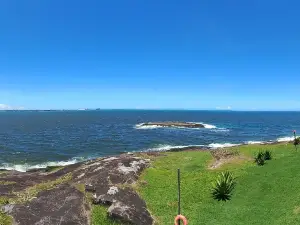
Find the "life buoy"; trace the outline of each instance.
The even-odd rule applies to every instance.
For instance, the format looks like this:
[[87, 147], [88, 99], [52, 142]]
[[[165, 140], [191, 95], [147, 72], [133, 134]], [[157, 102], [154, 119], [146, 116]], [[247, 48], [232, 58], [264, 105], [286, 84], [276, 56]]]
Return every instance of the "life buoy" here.
[[177, 225], [178, 225], [178, 221], [180, 220], [183, 221], [183, 225], [187, 225], [188, 223], [187, 219], [182, 215], [178, 215], [175, 217], [174, 224]]

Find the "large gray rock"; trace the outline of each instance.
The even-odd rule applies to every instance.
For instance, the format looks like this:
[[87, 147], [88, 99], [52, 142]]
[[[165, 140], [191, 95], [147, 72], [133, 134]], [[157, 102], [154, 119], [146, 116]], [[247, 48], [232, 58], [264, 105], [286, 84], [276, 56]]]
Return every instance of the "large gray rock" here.
[[26, 189], [40, 183], [53, 181], [60, 178], [65, 175], [71, 173], [72, 179], [66, 181], [50, 190], [40, 192], [35, 198], [28, 202], [15, 205], [9, 204], [2, 206], [2, 210], [13, 217], [15, 224], [24, 225], [33, 225], [80, 224], [82, 225], [89, 224], [89, 208], [86, 204], [85, 194], [73, 187], [79, 185], [85, 187], [85, 192], [90, 192], [92, 196], [92, 202], [95, 204], [109, 205], [108, 215], [113, 218], [117, 218], [123, 221], [138, 225], [152, 225], [153, 219], [148, 211], [145, 203], [139, 196], [131, 186], [138, 180], [139, 176], [144, 169], [150, 165], [150, 160], [137, 157], [128, 154], [124, 154], [117, 157], [112, 157], [102, 158], [67, 166], [55, 172], [44, 172], [47, 170], [35, 170], [30, 172], [24, 173], [13, 171], [8, 172], [5, 176], [0, 176], [0, 181], [5, 182], [11, 182], [4, 185], [0, 183], [0, 195], [12, 198], [17, 198], [16, 192], [26, 192]]
[[119, 157], [111, 157], [89, 163], [86, 164], [74, 173], [78, 180], [86, 184], [85, 191], [93, 193], [93, 204], [102, 204], [110, 206], [108, 212], [109, 217], [120, 219], [125, 222], [130, 222], [131, 224], [142, 225], [150, 225], [153, 223], [153, 219], [147, 209], [145, 202], [139, 196], [130, 186], [132, 184], [136, 182], [141, 172], [150, 164], [149, 160], [136, 157], [129, 155], [123, 155]]
[[67, 185], [63, 185], [54, 189], [46, 191], [40, 192], [36, 198], [31, 201], [24, 204], [16, 205], [7, 205], [2, 207], [3, 211], [12, 216], [15, 224], [22, 225], [72, 225], [70, 224], [79, 225], [89, 225], [89, 220], [88, 216], [89, 208], [85, 202], [84, 195], [74, 187]]
[[133, 191], [129, 189], [122, 191], [114, 195], [113, 203], [111, 205], [108, 210], [109, 215], [113, 218], [120, 219], [125, 222], [129, 222], [133, 224], [142, 225], [150, 225], [154, 222], [151, 216], [146, 207], [146, 205], [144, 201]]

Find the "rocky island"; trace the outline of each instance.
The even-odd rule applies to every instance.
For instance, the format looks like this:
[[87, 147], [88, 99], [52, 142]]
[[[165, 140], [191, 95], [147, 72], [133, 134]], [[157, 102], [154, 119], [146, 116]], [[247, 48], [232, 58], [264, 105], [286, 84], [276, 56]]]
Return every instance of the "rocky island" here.
[[176, 122], [168, 121], [166, 122], [152, 122], [142, 123], [137, 126], [142, 127], [151, 127], [155, 126], [160, 127], [169, 127], [186, 128], [205, 128], [205, 125], [200, 123], [186, 122]]

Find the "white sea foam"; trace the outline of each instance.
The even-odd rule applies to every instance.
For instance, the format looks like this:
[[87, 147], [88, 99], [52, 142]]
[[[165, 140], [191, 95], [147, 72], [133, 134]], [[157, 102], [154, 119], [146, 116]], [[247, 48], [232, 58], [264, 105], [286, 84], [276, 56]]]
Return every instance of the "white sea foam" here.
[[219, 133], [217, 132], [229, 132], [230, 130], [231, 129], [223, 128], [218, 128], [214, 129], [211, 129], [211, 131]]
[[270, 144], [276, 142], [282, 142], [293, 141], [294, 139], [294, 137], [282, 137], [284, 138], [279, 138], [275, 141], [247, 141], [243, 143], [236, 144], [230, 143], [212, 143], [208, 145], [180, 145], [176, 146], [172, 145], [158, 145], [158, 146], [154, 148], [148, 149], [148, 151], [168, 151], [174, 149], [182, 149], [192, 147], [207, 147], [212, 149], [221, 148], [225, 148], [243, 145], [244, 144], [250, 145], [259, 144]]
[[205, 145], [180, 145], [176, 146], [172, 145], [157, 145], [159, 146], [152, 148], [146, 150], [149, 151], [169, 151], [175, 149], [182, 149], [192, 147], [205, 147]]
[[211, 143], [213, 144], [209, 144], [208, 147], [213, 148], [223, 148], [230, 147], [239, 146], [240, 144], [225, 143]]
[[277, 142], [287, 142], [295, 140], [294, 139], [294, 137], [292, 136], [290, 137], [282, 137], [277, 139]]
[[248, 142], [244, 142], [249, 145], [258, 144], [262, 144], [266, 142], [260, 141], [246, 141]]
[[[228, 143], [212, 143], [208, 145], [169, 145], [163, 144], [153, 148], [148, 149], [145, 151], [168, 151], [176, 149], [182, 149], [196, 147], [207, 147], [213, 149], [220, 148], [224, 148], [238, 146], [244, 144], [267, 144], [277, 142], [286, 142], [293, 141], [294, 137], [292, 136], [290, 137], [283, 137], [279, 138], [274, 141], [247, 141], [243, 143], [238, 144]], [[30, 165], [32, 164], [18, 164], [4, 163], [0, 165], [0, 169], [10, 170], [14, 170], [22, 172], [25, 172], [31, 169], [36, 169], [45, 168], [49, 166], [65, 166], [77, 163], [86, 160], [93, 159], [91, 158], [90, 158], [75, 157], [71, 159], [66, 161], [47, 162], [40, 164]], [[157, 126], [146, 126], [146, 128], [136, 128], [139, 129], [153, 129], [159, 127]], [[215, 129], [213, 125], [209, 129]], [[217, 128], [220, 129], [222, 128]]]
[[209, 129], [216, 129], [217, 127], [213, 125], [210, 124], [200, 123], [201, 124], [206, 128]]
[[159, 146], [152, 148], [146, 150], [149, 151], [168, 151], [176, 149], [181, 149], [197, 147], [206, 147], [214, 149], [215, 148], [221, 148], [232, 147], [241, 145], [241, 144], [223, 143], [211, 143], [213, 144], [205, 145], [177, 145], [179, 146], [171, 145], [157, 145]]
[[66, 161], [48, 162], [47, 162], [40, 164], [33, 165], [27, 164], [15, 164], [5, 163], [0, 166], [0, 169], [10, 170], [14, 170], [22, 172], [25, 172], [31, 169], [38, 169], [45, 168], [49, 166], [65, 166], [77, 163], [78, 162], [83, 161], [83, 158], [73, 158], [73, 159]]
[[135, 125], [135, 129], [151, 129], [162, 128], [162, 126], [152, 125], [146, 125], [143, 123]]

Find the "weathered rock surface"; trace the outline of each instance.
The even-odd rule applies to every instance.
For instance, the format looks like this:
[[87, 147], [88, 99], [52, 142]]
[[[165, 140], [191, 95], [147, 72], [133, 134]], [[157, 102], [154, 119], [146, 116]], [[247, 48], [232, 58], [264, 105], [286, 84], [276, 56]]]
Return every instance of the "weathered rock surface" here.
[[[68, 166], [67, 166], [56, 172], [52, 173], [47, 173], [39, 172], [39, 171], [39, 170], [23, 173], [25, 172], [12, 171], [8, 171], [0, 176], [0, 196], [13, 196], [12, 192], [17, 192], [25, 190], [27, 188], [46, 181], [51, 181], [56, 179], [73, 171], [81, 166], [81, 163], [77, 163], [79, 164], [75, 164]], [[1, 185], [1, 182], [11, 182], [11, 184], [5, 185]], [[44, 171], [41, 169], [40, 171]]]
[[131, 202], [127, 202], [125, 205], [125, 203], [121, 201], [117, 201], [112, 204], [109, 208], [108, 211], [110, 216], [117, 219], [121, 219], [131, 223], [134, 224], [149, 224], [149, 225], [153, 223], [152, 219], [148, 214], [144, 207], [145, 207], [143, 202], [137, 197], [136, 199]]
[[31, 201], [24, 204], [14, 205], [7, 205], [3, 207], [4, 212], [8, 213], [13, 217], [15, 224], [30, 225], [66, 225], [70, 224], [79, 225], [85, 225], [89, 224], [89, 206], [85, 202], [83, 193], [79, 191], [75, 188], [68, 185], [63, 185], [54, 189], [47, 191], [40, 192], [36, 198]]
[[[144, 202], [135, 191], [132, 185], [137, 181], [140, 174], [144, 169], [150, 165], [150, 160], [137, 157], [130, 154], [124, 154], [117, 157], [113, 157], [101, 158], [64, 167], [56, 172], [46, 173], [42, 170], [38, 170], [24, 173], [15, 171], [9, 171], [4, 176], [0, 176], [0, 196], [6, 196], [12, 198], [17, 198], [19, 192], [26, 192], [27, 189], [41, 183], [46, 183], [57, 179], [67, 174], [72, 174], [72, 179], [49, 190], [39, 192], [36, 197], [29, 201], [18, 204], [8, 204], [1, 207], [8, 214], [12, 216], [16, 224], [23, 225], [70, 224], [89, 224], [89, 207], [86, 203], [86, 193], [92, 193], [92, 204], [101, 204], [109, 206], [108, 215], [126, 222], [139, 225], [151, 225], [153, 220]], [[79, 184], [85, 189], [83, 193], [76, 189]], [[6, 185], [1, 185], [1, 183], [7, 182]]]
[[138, 126], [144, 127], [151, 126], [168, 127], [188, 128], [205, 128], [205, 126], [204, 125], [199, 123], [183, 122], [174, 122], [169, 121], [165, 122], [153, 122], [143, 123]]

